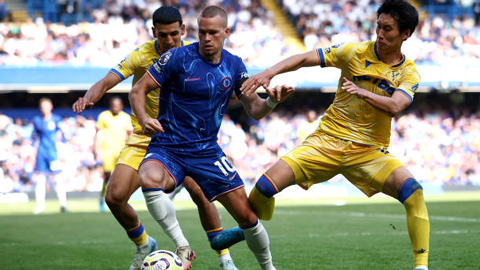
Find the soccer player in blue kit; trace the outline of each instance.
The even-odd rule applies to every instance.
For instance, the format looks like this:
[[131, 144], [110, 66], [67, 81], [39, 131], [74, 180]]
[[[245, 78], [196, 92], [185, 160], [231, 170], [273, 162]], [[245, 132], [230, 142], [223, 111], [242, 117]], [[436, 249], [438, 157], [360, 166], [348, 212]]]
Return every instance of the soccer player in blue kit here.
[[44, 97], [39, 100], [39, 108], [41, 112], [41, 116], [37, 116], [33, 117], [34, 135], [38, 144], [33, 179], [35, 183], [35, 189], [36, 207], [33, 213], [38, 214], [43, 212], [45, 207], [45, 202], [47, 178], [53, 182], [55, 182], [55, 189], [59, 202], [61, 212], [68, 212], [66, 205], [67, 201], [66, 194], [62, 181], [56, 177], [61, 170], [58, 158], [56, 144], [57, 140], [57, 136], [60, 131], [59, 124], [61, 121], [61, 117], [52, 113], [53, 107], [52, 101], [48, 98]]
[[[287, 86], [278, 86], [266, 89], [269, 98], [263, 99], [257, 95], [242, 96], [238, 89], [249, 76], [245, 66], [240, 58], [223, 49], [223, 44], [230, 31], [227, 25], [227, 13], [219, 6], [208, 6], [200, 13], [198, 20], [199, 42], [173, 49], [163, 54], [160, 58], [135, 85], [129, 95], [130, 103], [142, 127], [144, 134], [153, 136], [138, 172], [139, 178], [149, 211], [171, 238], [181, 246], [189, 246], [176, 219], [174, 206], [165, 193], [176, 188], [186, 176], [191, 176], [198, 184], [209, 201], [219, 200], [238, 223], [244, 234], [249, 248], [255, 255], [262, 269], [268, 270], [275, 269], [270, 251], [268, 234], [248, 202], [242, 179], [227, 159], [217, 142], [218, 131], [232, 94], [236, 94], [249, 116], [257, 120], [269, 114], [277, 103], [285, 100], [295, 89]], [[149, 91], [161, 87], [158, 119], [148, 118], [145, 110], [145, 98]]]

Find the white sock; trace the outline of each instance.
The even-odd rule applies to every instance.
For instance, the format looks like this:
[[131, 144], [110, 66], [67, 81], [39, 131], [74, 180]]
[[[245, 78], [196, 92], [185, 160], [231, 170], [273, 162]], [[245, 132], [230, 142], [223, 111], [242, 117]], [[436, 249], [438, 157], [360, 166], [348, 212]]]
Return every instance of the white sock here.
[[258, 262], [263, 270], [270, 270], [275, 269], [272, 262], [272, 258], [269, 247], [269, 238], [267, 233], [259, 219], [258, 222], [254, 227], [246, 229], [242, 229], [243, 233], [244, 233], [247, 244], [250, 249], [256, 257]]
[[224, 260], [232, 260], [231, 256], [229, 252], [226, 253], [222, 255], [218, 256], [218, 262], [220, 263]]
[[45, 206], [46, 186], [46, 176], [42, 174], [39, 174], [35, 176], [35, 180], [36, 184], [35, 189], [36, 209], [35, 211], [40, 212], [44, 210]]
[[169, 198], [161, 189], [157, 191], [149, 191], [143, 192], [144, 196], [146, 200], [147, 207], [150, 213], [155, 220], [160, 224], [164, 231], [173, 241], [177, 247], [184, 246], [188, 246], [189, 244], [182, 231], [177, 220], [176, 215], [175, 209], [173, 204]]
[[66, 207], [67, 199], [66, 191], [63, 184], [62, 179], [60, 179], [60, 177], [55, 176], [55, 191], [56, 191], [60, 206], [62, 207]]

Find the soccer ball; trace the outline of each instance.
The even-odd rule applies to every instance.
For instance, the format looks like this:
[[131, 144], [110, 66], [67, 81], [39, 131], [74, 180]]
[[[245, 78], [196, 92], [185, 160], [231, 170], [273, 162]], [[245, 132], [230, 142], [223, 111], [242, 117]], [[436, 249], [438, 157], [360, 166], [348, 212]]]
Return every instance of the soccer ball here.
[[180, 258], [173, 252], [166, 250], [156, 250], [145, 257], [142, 265], [141, 270], [184, 270], [182, 262]]

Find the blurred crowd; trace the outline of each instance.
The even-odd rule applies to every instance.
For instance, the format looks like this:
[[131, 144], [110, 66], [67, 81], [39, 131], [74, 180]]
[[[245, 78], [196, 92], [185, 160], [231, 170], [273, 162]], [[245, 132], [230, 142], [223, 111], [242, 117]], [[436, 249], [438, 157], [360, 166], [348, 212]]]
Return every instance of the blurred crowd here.
[[[389, 151], [403, 162], [413, 172], [417, 179], [440, 186], [447, 184], [462, 185], [480, 185], [480, 115], [480, 111], [472, 112], [460, 109], [453, 113], [443, 109], [433, 110], [424, 111], [420, 110], [406, 113], [394, 119], [392, 127], [392, 135]], [[307, 109], [294, 112], [278, 109], [266, 118], [252, 124], [246, 129], [226, 115], [218, 137], [220, 144], [248, 186], [252, 185], [265, 170], [315, 130], [323, 111]], [[61, 125], [62, 139], [57, 145], [62, 171], [60, 177], [68, 191], [100, 191], [103, 181], [103, 173], [99, 160], [94, 160], [93, 147], [96, 123], [94, 119], [87, 119], [80, 115], [72, 117], [64, 117]], [[36, 153], [35, 140], [32, 136], [32, 123], [27, 119], [12, 119], [4, 115], [0, 115], [0, 192], [25, 191], [32, 191], [34, 186], [31, 179]], [[334, 182], [347, 182], [343, 177], [335, 177]]]
[[[0, 25], [0, 65], [56, 65], [60, 64], [79, 65], [114, 66], [139, 45], [153, 38], [151, 29], [152, 25], [151, 15], [160, 5], [159, 1], [127, 1], [105, 0], [102, 4], [85, 13], [89, 17], [78, 23], [69, 25], [60, 22], [56, 23], [46, 22], [40, 17], [27, 19], [25, 23], [2, 21]], [[205, 4], [221, 3], [229, 15], [229, 25], [232, 31], [226, 48], [234, 51], [249, 63], [262, 62], [266, 60], [273, 61], [287, 55], [289, 48], [283, 43], [282, 35], [274, 26], [270, 13], [266, 12], [260, 5], [258, 0], [226, 1], [164, 1], [164, 4], [174, 4], [180, 9], [186, 28], [186, 34], [181, 38], [191, 41], [197, 41], [196, 20], [198, 13]]]
[[[283, 9], [295, 27], [299, 36], [303, 38], [307, 50], [328, 46], [332, 43], [357, 42], [375, 39], [376, 10], [382, 1], [378, 0], [366, 0], [354, 1], [346, 0], [326, 1], [304, 0], [283, 0]], [[477, 15], [470, 15], [458, 16], [451, 19], [445, 15], [438, 15], [428, 14], [420, 10], [420, 21], [415, 33], [402, 47], [403, 53], [409, 58], [419, 63], [449, 65], [447, 64], [464, 65], [473, 64], [478, 65], [480, 58], [480, 26]], [[472, 11], [475, 6], [471, 5]]]
[[[0, 21], [0, 65], [25, 65], [58, 64], [114, 66], [138, 45], [153, 38], [151, 31], [151, 15], [155, 9], [159, 7], [159, 2], [151, 0], [133, 1], [105, 0], [96, 1], [97, 5], [87, 5], [84, 13], [87, 17], [79, 23], [71, 24], [45, 22], [41, 17], [29, 18], [26, 23]], [[183, 39], [196, 41], [196, 21], [197, 13], [205, 4], [220, 4], [228, 11], [231, 34], [225, 47], [241, 57], [251, 66], [266, 67], [292, 54], [294, 50], [287, 46], [279, 29], [274, 25], [271, 13], [262, 8], [259, 0], [233, 0], [217, 1], [199, 0], [195, 1], [169, 0], [162, 4], [173, 4], [179, 7], [183, 16], [187, 32]], [[328, 46], [335, 43], [371, 40], [375, 38], [376, 10], [380, 0], [364, 0], [358, 1], [340, 0], [332, 1], [296, 0], [282, 0], [282, 9], [293, 24], [308, 50]], [[480, 57], [480, 27], [473, 16], [457, 17], [452, 19], [439, 15], [434, 16], [422, 13], [418, 29], [403, 48], [406, 56], [420, 63], [441, 64], [478, 64]]]

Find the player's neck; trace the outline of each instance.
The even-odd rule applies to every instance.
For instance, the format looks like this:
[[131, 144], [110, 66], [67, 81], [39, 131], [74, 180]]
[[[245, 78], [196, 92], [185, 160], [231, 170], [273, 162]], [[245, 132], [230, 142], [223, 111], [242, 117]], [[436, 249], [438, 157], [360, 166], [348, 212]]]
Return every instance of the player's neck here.
[[51, 118], [52, 117], [52, 113], [46, 113], [42, 115], [42, 118], [45, 120], [47, 120]]
[[200, 55], [206, 60], [214, 64], [216, 64], [220, 63], [222, 57], [222, 53], [221, 52], [213, 55], [207, 55], [201, 52], [200, 51]]
[[400, 50], [396, 50], [392, 52], [380, 52], [379, 50], [379, 55], [382, 62], [390, 66], [394, 66], [402, 62], [404, 59], [403, 55]]

